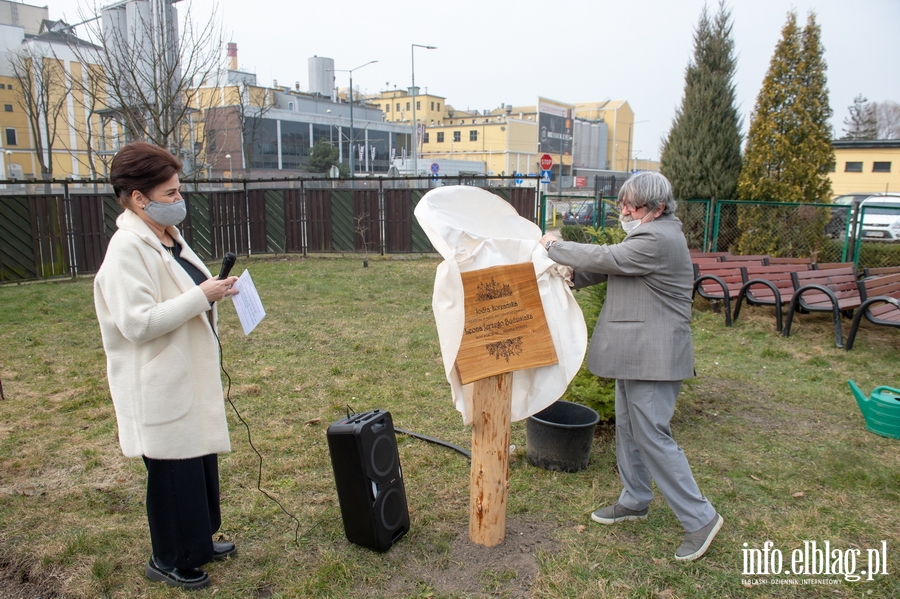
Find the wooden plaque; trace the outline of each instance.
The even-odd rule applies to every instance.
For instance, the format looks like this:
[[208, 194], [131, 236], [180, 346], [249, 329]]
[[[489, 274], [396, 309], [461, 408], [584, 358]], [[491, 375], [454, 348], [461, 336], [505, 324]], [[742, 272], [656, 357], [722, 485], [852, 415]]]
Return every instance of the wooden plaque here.
[[463, 337], [455, 365], [464, 384], [502, 373], [558, 363], [557, 357], [544, 312], [532, 263], [501, 266], [461, 273], [465, 299], [465, 323]]

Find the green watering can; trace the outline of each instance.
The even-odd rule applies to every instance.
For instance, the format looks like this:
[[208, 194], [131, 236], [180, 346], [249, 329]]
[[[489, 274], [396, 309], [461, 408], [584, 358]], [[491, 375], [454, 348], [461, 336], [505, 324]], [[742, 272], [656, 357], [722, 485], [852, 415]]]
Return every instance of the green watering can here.
[[873, 390], [871, 397], [866, 397], [852, 380], [848, 380], [848, 384], [858, 403], [866, 422], [866, 427], [869, 431], [888, 438], [900, 439], [900, 389], [883, 386], [878, 387]]

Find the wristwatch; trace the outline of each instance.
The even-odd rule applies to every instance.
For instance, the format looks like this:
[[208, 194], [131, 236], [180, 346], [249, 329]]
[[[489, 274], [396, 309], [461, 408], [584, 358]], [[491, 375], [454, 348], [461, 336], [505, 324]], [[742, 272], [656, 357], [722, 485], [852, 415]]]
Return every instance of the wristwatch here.
[[553, 244], [557, 243], [557, 240], [553, 239], [552, 239], [547, 242], [546, 243], [544, 247], [548, 251]]

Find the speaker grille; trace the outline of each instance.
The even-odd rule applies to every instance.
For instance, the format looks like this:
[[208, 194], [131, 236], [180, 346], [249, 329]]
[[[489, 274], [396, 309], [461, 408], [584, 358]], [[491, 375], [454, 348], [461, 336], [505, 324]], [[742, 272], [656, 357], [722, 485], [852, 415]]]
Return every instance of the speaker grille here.
[[407, 515], [407, 507], [405, 499], [402, 495], [397, 487], [390, 487], [383, 495], [381, 505], [380, 515], [382, 524], [387, 530], [392, 531], [398, 527]]
[[381, 435], [374, 440], [371, 450], [371, 466], [374, 473], [380, 477], [387, 477], [393, 473], [396, 467], [396, 442], [393, 431], [391, 429], [391, 435]]

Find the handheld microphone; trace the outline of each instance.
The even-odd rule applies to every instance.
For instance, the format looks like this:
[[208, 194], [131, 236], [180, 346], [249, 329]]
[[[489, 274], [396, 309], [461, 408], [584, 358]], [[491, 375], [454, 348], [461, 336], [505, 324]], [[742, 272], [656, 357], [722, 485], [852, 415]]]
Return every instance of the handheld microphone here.
[[222, 280], [228, 277], [231, 270], [235, 263], [236, 259], [236, 255], [231, 252], [227, 252], [223, 259], [222, 266], [220, 272], [218, 276], [218, 280]]

